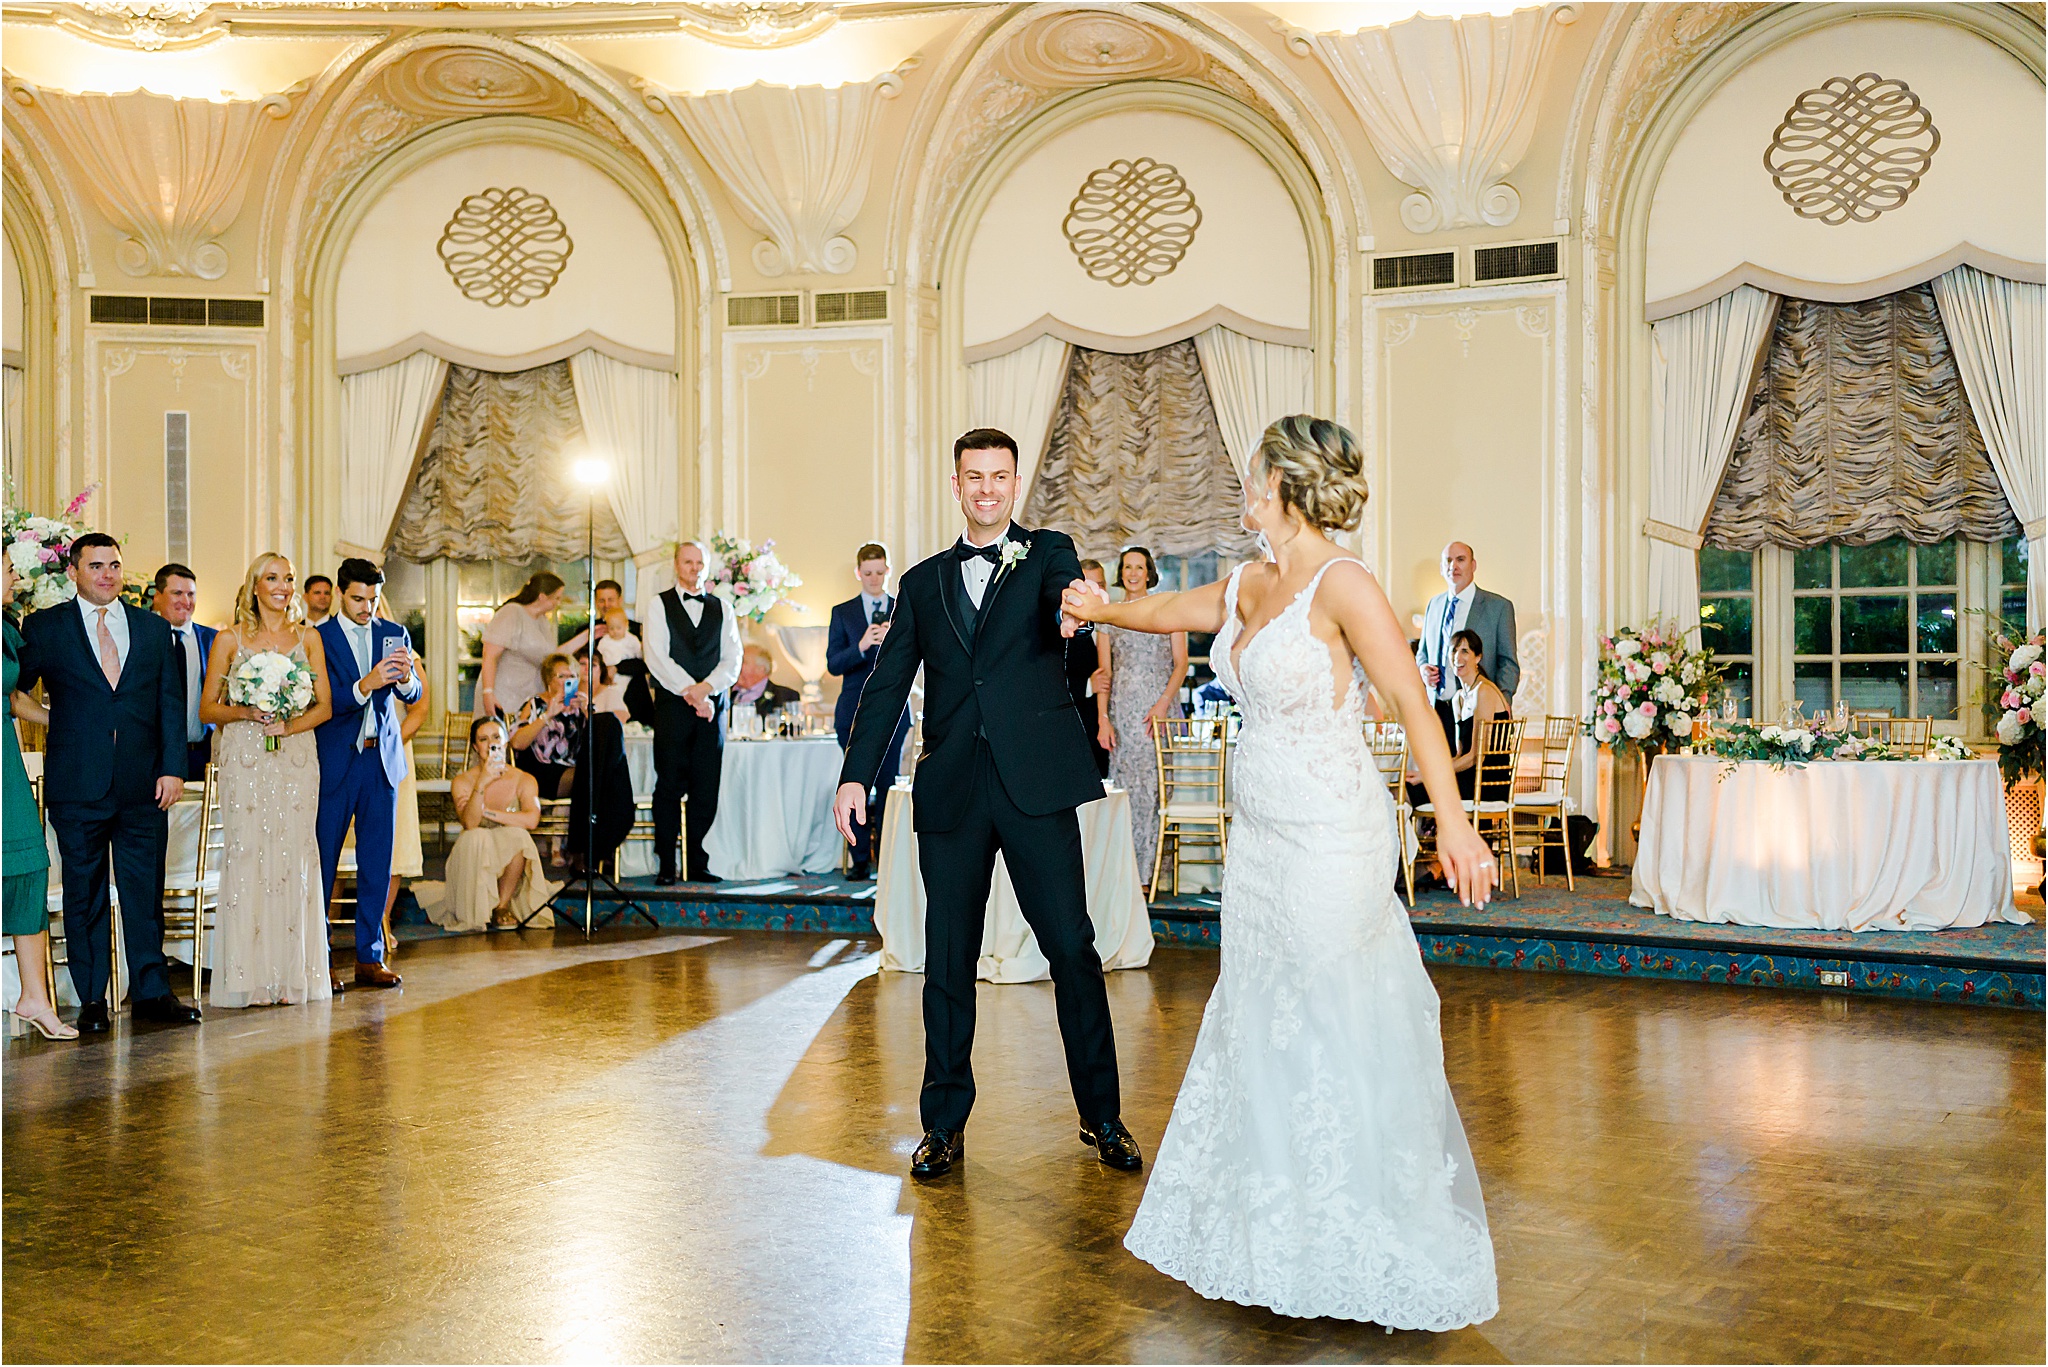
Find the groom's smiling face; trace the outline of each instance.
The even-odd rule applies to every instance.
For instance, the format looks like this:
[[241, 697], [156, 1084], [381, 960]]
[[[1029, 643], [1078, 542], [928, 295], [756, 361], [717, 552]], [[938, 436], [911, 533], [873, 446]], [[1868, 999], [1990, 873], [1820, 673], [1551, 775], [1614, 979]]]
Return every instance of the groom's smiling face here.
[[953, 484], [970, 529], [978, 543], [983, 544], [1009, 524], [1014, 503], [1016, 479], [1016, 455], [1006, 447], [962, 451], [957, 462]]

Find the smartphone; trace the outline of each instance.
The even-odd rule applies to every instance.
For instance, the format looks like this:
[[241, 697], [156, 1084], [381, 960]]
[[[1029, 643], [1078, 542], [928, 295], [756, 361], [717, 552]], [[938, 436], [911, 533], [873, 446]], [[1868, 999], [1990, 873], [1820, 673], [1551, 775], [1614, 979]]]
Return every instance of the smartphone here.
[[386, 653], [386, 658], [403, 658], [409, 655], [409, 646], [404, 636], [391, 638]]
[[564, 680], [564, 688], [563, 699], [565, 703], [573, 702], [578, 694], [578, 679], [573, 676]]
[[500, 740], [492, 743], [489, 748], [488, 757], [491, 763], [498, 765], [504, 765], [506, 756], [505, 751], [505, 743]]

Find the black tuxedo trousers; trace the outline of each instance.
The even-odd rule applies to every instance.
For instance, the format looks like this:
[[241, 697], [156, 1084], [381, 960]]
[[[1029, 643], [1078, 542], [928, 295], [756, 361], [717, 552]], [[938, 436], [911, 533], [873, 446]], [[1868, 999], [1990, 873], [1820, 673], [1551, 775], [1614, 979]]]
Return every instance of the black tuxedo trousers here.
[[927, 1056], [920, 1110], [924, 1128], [963, 1129], [975, 1096], [971, 1059], [976, 1016], [977, 969], [997, 852], [1002, 852], [1021, 910], [1049, 964], [1071, 1088], [1081, 1118], [1094, 1122], [1120, 1116], [1120, 1094], [1113, 1033], [1102, 969], [1087, 908], [1082, 846], [1074, 808], [1033, 817], [1019, 809], [1005, 790], [986, 744], [977, 745], [972, 776], [955, 826], [918, 834], [919, 865], [926, 895], [926, 968], [922, 999]]

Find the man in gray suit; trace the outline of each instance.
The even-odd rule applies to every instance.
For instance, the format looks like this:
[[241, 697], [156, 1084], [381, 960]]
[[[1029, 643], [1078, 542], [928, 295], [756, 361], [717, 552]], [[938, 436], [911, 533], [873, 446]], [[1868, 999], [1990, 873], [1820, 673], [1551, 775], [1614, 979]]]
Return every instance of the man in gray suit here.
[[1449, 589], [1430, 599], [1416, 656], [1428, 690], [1455, 749], [1450, 699], [1459, 686], [1452, 661], [1452, 637], [1466, 628], [1478, 634], [1484, 643], [1483, 670], [1512, 702], [1519, 680], [1514, 606], [1509, 599], [1475, 586], [1476, 557], [1470, 545], [1452, 541], [1442, 552], [1441, 571]]

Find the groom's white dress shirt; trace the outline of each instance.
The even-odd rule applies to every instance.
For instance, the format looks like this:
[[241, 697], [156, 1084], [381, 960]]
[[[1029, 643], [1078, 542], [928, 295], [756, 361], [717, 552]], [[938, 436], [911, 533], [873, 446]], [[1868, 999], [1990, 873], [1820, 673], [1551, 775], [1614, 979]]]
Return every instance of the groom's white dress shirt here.
[[[982, 606], [983, 598], [999, 565], [977, 556], [962, 561], [960, 566], [964, 585], [969, 597], [978, 612]], [[993, 544], [999, 549], [1010, 539], [1010, 528], [1006, 527], [1003, 533]], [[984, 549], [971, 544], [964, 533], [956, 544], [971, 550]]]

